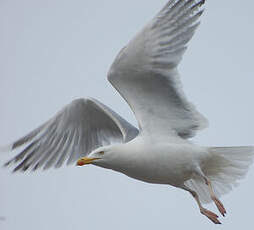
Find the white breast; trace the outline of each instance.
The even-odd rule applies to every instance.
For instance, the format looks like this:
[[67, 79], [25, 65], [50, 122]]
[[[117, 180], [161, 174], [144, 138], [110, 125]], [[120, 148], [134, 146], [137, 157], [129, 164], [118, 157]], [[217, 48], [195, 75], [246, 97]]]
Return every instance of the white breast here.
[[163, 184], [170, 184], [175, 186], [180, 185], [186, 180], [190, 179], [195, 169], [206, 156], [206, 149], [189, 143], [185, 141], [183, 142], [171, 144], [166, 142], [157, 142], [140, 138], [136, 138], [133, 142], [122, 145], [122, 149], [118, 148], [118, 156], [114, 163], [111, 167], [112, 169], [123, 173], [130, 177], [150, 183]]

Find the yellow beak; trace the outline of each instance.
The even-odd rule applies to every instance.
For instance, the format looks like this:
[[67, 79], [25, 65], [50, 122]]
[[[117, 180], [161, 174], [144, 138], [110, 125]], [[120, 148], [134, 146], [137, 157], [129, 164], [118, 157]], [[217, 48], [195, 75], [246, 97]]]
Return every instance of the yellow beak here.
[[94, 160], [97, 160], [101, 158], [92, 158], [84, 157], [80, 159], [77, 161], [77, 166], [82, 166], [87, 164], [91, 164]]

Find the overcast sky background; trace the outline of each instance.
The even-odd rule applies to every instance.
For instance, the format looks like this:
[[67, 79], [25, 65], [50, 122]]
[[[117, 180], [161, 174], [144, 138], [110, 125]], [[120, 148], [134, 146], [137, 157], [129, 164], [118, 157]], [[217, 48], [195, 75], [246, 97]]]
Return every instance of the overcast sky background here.
[[[127, 105], [106, 79], [107, 71], [117, 53], [158, 11], [168, 1], [164, 0], [102, 0], [98, 1], [90, 0], [11, 0], [0, 0], [0, 146], [18, 138], [47, 120], [66, 104], [76, 98], [90, 96], [94, 97], [111, 107], [135, 125], [137, 123]], [[119, 229], [123, 230], [136, 229], [213, 229], [235, 230], [241, 228], [250, 229], [253, 224], [253, 215], [254, 167], [252, 166], [247, 176], [235, 190], [222, 198], [228, 213], [227, 218], [220, 218], [224, 224], [220, 226], [213, 225], [208, 219], [201, 215], [193, 198], [186, 192], [167, 186], [153, 185], [137, 181], [115, 172], [91, 166], [81, 168], [71, 167], [28, 174], [11, 174], [9, 169], [0, 168], [0, 216], [5, 217], [5, 222], [0, 217], [0, 230], [7, 230], [94, 229]], [[253, 30], [254, 16], [253, 12], [254, 2], [249, 0], [243, 2], [226, 0], [207, 0], [205, 13], [202, 18], [202, 23], [190, 44], [180, 67], [185, 92], [189, 98], [210, 121], [210, 127], [198, 135], [194, 140], [197, 144], [217, 146], [248, 145], [254, 144], [254, 133], [253, 85], [254, 35]], [[1, 154], [0, 161], [2, 165], [11, 155]], [[207, 205], [211, 209], [218, 212], [213, 205]]]

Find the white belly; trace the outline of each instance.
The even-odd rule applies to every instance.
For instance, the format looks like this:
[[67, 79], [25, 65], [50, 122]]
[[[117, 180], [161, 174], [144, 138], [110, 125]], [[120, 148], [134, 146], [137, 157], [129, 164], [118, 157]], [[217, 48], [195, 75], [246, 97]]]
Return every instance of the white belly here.
[[191, 178], [194, 166], [191, 162], [191, 158], [189, 162], [178, 158], [176, 155], [172, 154], [165, 159], [158, 155], [156, 159], [152, 158], [146, 158], [143, 162], [136, 161], [131, 165], [121, 168], [121, 172], [133, 178], [141, 180], [146, 182], [160, 184], [168, 184], [175, 185], [180, 184], [187, 180]]
[[130, 177], [147, 182], [151, 183], [162, 184], [169, 184], [174, 186], [178, 186], [182, 184], [193, 176], [195, 169], [206, 155], [206, 149], [187, 143], [187, 144], [180, 143], [182, 144], [167, 144], [141, 145], [131, 147], [127, 146], [128, 151], [121, 153], [122, 161], [117, 162], [117, 164], [109, 168], [121, 172]]

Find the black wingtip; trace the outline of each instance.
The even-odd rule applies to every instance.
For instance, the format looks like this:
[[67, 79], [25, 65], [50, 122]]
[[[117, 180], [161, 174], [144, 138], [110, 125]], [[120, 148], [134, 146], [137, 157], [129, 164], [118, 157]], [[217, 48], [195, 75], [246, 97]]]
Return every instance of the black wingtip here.
[[12, 164], [12, 160], [11, 160], [7, 162], [3, 165], [3, 167], [7, 167], [10, 166], [11, 162]]
[[191, 7], [193, 9], [199, 7], [200, 7], [205, 4], [205, 0], [202, 0], [198, 2]]

